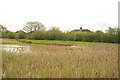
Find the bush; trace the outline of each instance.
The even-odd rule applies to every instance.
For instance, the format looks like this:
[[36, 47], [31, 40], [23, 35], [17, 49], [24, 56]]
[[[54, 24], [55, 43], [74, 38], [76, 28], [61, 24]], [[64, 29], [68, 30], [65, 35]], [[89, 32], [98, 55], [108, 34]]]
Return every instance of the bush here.
[[74, 41], [75, 39], [75, 34], [77, 33], [73, 32], [67, 32], [65, 35], [65, 40], [68, 41]]
[[48, 40], [63, 40], [63, 33], [58, 29], [60, 28], [55, 27], [51, 27], [51, 29], [47, 31], [47, 35], [46, 35]]
[[75, 41], [82, 41], [83, 39], [83, 33], [76, 33], [75, 37]]
[[7, 38], [7, 32], [1, 32], [2, 35], [0, 36], [3, 38]]
[[18, 38], [21, 39], [25, 39], [25, 34], [26, 36], [25, 32], [21, 31], [19, 31], [18, 34]]
[[36, 31], [31, 34], [31, 39], [40, 40], [44, 40], [46, 35], [45, 33], [47, 32], [44, 31]]
[[16, 38], [16, 33], [12, 32], [8, 32], [7, 34], [7, 38], [14, 39]]
[[105, 42], [109, 42], [110, 44], [111, 40], [111, 36], [107, 33], [104, 33], [102, 36], [102, 40], [100, 41]]
[[94, 33], [84, 33], [83, 36], [83, 41], [88, 42], [93, 42], [95, 40], [95, 36]]
[[28, 33], [22, 32], [24, 31], [19, 31], [16, 33], [8, 31], [4, 32], [2, 32], [2, 36], [0, 36], [0, 37], [4, 38], [8, 38], [12, 39], [16, 38], [17, 39], [26, 39], [41, 40], [57, 40], [72, 41], [78, 41], [93, 42], [100, 42], [115, 43], [120, 43], [120, 29], [118, 30], [119, 32], [116, 32], [116, 27], [115, 29], [111, 28], [109, 28], [109, 30], [105, 33], [99, 30], [98, 30], [95, 32], [68, 32], [64, 33], [66, 32], [62, 32], [58, 29], [60, 28], [52, 27], [51, 29], [47, 31], [43, 30], [35, 31]]
[[118, 36], [117, 41], [119, 44], [120, 42], [120, 32], [118, 30], [118, 33], [117, 38]]
[[96, 33], [95, 31], [94, 35], [94, 39], [93, 42], [101, 42], [103, 33]]

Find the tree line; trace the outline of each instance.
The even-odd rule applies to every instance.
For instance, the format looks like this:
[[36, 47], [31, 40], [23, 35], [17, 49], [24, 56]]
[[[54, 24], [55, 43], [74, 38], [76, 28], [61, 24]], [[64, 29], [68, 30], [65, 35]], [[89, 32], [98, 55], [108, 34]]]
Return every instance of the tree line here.
[[0, 36], [2, 38], [19, 39], [23, 39], [38, 40], [56, 40], [71, 41], [76, 41], [91, 42], [99, 42], [114, 43], [120, 43], [120, 28], [115, 28], [109, 27], [107, 31], [106, 29], [106, 32], [105, 32], [98, 30], [94, 32], [72, 32], [70, 31], [66, 32], [62, 32], [59, 28], [55, 27], [52, 27], [48, 30], [46, 30], [46, 27], [40, 22], [27, 22], [24, 27], [23, 30], [20, 30], [16, 32], [12, 32], [7, 30], [6, 28], [1, 25], [0, 26], [0, 32], [3, 34], [1, 35]]

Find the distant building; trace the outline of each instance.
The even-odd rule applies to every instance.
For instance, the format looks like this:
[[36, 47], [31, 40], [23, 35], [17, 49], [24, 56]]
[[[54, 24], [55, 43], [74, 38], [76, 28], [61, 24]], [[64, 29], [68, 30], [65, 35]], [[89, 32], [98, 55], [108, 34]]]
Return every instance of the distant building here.
[[70, 31], [73, 32], [92, 32], [90, 30], [86, 29], [82, 29], [82, 27], [79, 28], [81, 29], [77, 29]]

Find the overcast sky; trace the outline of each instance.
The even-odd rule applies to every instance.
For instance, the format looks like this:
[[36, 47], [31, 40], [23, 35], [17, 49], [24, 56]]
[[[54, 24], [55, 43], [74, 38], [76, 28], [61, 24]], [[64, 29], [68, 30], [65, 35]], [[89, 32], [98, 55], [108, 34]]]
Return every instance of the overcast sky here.
[[117, 28], [118, 22], [118, 1], [120, 0], [0, 0], [0, 24], [1, 24], [6, 27], [7, 27], [8, 30], [12, 31], [16, 31], [22, 29], [25, 23], [29, 21], [39, 21], [49, 29], [51, 26], [55, 26], [60, 28], [60, 30], [64, 31], [69, 30], [78, 29], [81, 27], [83, 27], [85, 29], [90, 29], [91, 31], [100, 30], [104, 30], [108, 29], [109, 26], [116, 26]]

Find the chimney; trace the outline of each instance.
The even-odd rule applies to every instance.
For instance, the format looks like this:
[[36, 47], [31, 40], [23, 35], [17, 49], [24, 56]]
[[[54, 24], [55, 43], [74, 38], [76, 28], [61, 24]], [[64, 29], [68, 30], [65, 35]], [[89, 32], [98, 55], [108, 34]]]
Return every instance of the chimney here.
[[80, 30], [82, 30], [82, 27], [80, 27]]

